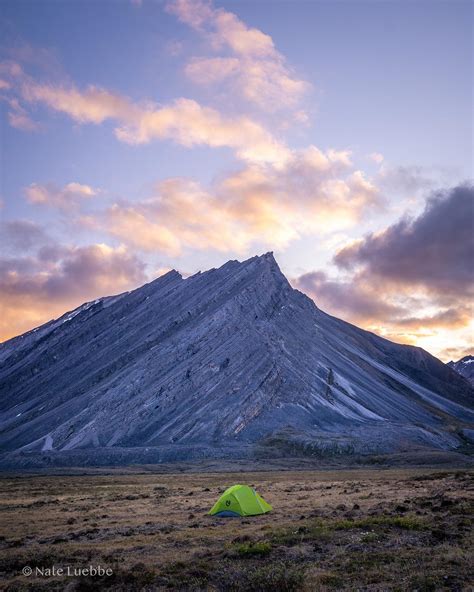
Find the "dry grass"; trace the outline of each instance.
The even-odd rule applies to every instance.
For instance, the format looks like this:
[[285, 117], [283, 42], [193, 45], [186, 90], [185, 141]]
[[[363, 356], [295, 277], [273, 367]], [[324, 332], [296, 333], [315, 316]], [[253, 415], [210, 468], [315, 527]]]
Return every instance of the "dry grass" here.
[[[185, 474], [6, 477], [0, 480], [0, 509], [1, 513], [0, 564], [6, 590], [65, 590], [72, 591], [133, 590], [311, 591], [316, 590], [472, 590], [472, 549], [474, 545], [472, 526], [474, 475], [467, 471], [393, 470], [381, 471], [293, 471]], [[207, 516], [207, 511], [227, 485], [245, 483], [254, 486], [275, 509], [270, 514], [256, 517], [226, 519]], [[83, 567], [98, 565], [114, 570], [111, 577], [22, 576], [22, 567]]]

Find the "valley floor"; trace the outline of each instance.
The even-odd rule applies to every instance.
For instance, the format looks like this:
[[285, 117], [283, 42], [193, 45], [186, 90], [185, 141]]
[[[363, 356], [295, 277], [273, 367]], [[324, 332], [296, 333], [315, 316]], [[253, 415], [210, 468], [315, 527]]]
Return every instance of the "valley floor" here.
[[[0, 480], [0, 558], [0, 569], [5, 590], [58, 590], [77, 591], [114, 590], [187, 590], [244, 591], [405, 590], [472, 590], [474, 536], [472, 526], [474, 491], [474, 472], [468, 469], [436, 470], [418, 469], [311, 471], [277, 471], [176, 474], [136, 474], [32, 476], [3, 476]], [[225, 488], [236, 483], [250, 484], [274, 507], [273, 512], [263, 516], [227, 519], [211, 517], [206, 513]], [[112, 575], [79, 576], [66, 574], [91, 567], [112, 570]], [[54, 568], [67, 573], [46, 576]], [[34, 572], [30, 576], [21, 574], [26, 566]]]

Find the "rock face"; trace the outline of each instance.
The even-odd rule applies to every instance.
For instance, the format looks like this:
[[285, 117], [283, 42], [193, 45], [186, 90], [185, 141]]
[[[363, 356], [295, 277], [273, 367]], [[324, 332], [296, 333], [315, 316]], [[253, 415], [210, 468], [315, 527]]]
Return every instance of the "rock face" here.
[[456, 449], [474, 425], [473, 389], [467, 380], [422, 349], [395, 344], [324, 313], [307, 297], [290, 286], [271, 253], [242, 262], [230, 261], [223, 266], [185, 279], [175, 270], [132, 292], [96, 300], [34, 330], [0, 345], [0, 443], [4, 466], [47, 463], [74, 464], [114, 464], [225, 456], [244, 457], [271, 452], [312, 455], [384, 452], [418, 449]]
[[447, 365], [463, 376], [474, 386], [474, 356], [468, 355], [455, 362], [451, 360]]

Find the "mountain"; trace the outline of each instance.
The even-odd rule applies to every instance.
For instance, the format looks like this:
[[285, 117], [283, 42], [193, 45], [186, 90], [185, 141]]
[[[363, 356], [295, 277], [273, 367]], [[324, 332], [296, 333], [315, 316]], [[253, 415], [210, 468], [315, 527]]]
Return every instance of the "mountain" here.
[[420, 348], [396, 344], [324, 313], [308, 297], [291, 287], [270, 253], [241, 262], [235, 261], [185, 279], [174, 270], [131, 292], [92, 301], [59, 318], [0, 345], [0, 448], [3, 452], [3, 466], [30, 466], [45, 464], [108, 464], [280, 454], [326, 455], [378, 453], [408, 450], [454, 450], [474, 434], [473, 388], [465, 378]]
[[451, 360], [447, 365], [464, 377], [474, 386], [474, 356], [468, 355], [455, 362]]

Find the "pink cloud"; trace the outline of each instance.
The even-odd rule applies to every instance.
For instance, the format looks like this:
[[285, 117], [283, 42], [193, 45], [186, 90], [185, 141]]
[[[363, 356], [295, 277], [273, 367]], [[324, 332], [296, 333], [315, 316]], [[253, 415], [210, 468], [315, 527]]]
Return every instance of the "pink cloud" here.
[[187, 0], [177, 0], [168, 3], [167, 9], [205, 38], [214, 52], [223, 51], [231, 54], [217, 57], [193, 57], [186, 67], [185, 72], [193, 82], [203, 85], [213, 85], [225, 82], [232, 93], [237, 92], [247, 100], [268, 111], [295, 106], [309, 89], [309, 83], [296, 77], [287, 64], [283, 55], [277, 50], [271, 37], [258, 29], [249, 27], [234, 14], [221, 8], [214, 8], [210, 2]]
[[132, 144], [144, 144], [156, 139], [168, 139], [187, 147], [202, 145], [214, 147], [227, 147], [233, 149], [239, 158], [259, 162], [271, 162], [284, 161], [290, 154], [284, 143], [277, 139], [260, 124], [246, 116], [227, 117], [214, 109], [202, 106], [194, 100], [180, 98], [165, 106], [157, 106], [152, 103], [135, 104], [128, 98], [97, 87], [89, 86], [84, 92], [72, 87], [38, 84], [27, 78], [21, 85], [21, 93], [25, 101], [32, 103], [42, 103], [52, 109], [66, 114], [79, 123], [100, 124], [107, 120], [117, 121], [118, 126], [115, 130], [116, 137], [121, 141]]
[[81, 200], [92, 198], [98, 194], [98, 190], [86, 185], [75, 182], [71, 182], [63, 187], [59, 187], [53, 184], [42, 185], [34, 183], [24, 189], [27, 200], [32, 204], [52, 206], [67, 210], [72, 207], [76, 207]]

